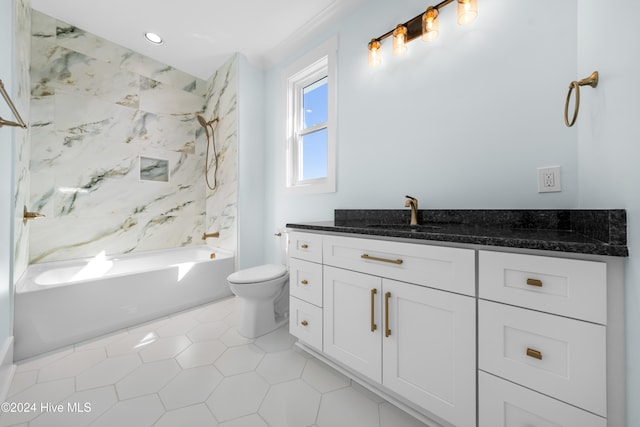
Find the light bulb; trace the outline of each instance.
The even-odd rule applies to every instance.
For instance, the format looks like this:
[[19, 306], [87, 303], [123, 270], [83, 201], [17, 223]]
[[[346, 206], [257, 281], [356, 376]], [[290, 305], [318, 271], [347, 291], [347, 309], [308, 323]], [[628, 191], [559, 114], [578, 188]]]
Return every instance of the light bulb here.
[[376, 40], [377, 39], [373, 39], [369, 42], [368, 47], [369, 52], [368, 57], [368, 64], [371, 68], [377, 66], [381, 64], [381, 58], [380, 49], [381, 45], [380, 41]]
[[466, 25], [474, 21], [477, 17], [478, 13], [477, 4], [477, 0], [458, 0], [457, 10], [458, 14], [458, 23], [461, 25]]
[[403, 24], [398, 24], [398, 25], [393, 32], [393, 55], [401, 55], [405, 53], [407, 49], [406, 42], [407, 44], [407, 29]]
[[425, 41], [433, 41], [438, 37], [439, 33], [438, 14], [438, 10], [431, 6], [430, 5], [422, 17], [422, 39]]

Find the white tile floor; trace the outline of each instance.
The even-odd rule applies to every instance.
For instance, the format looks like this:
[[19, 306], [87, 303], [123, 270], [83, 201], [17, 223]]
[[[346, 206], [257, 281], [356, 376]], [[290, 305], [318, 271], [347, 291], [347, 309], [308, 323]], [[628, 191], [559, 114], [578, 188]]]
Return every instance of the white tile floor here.
[[0, 426], [59, 427], [89, 426], [96, 427], [174, 427], [266, 427], [424, 427], [424, 425], [387, 402], [375, 396], [293, 345], [295, 340], [284, 328], [254, 340], [245, 339], [235, 331], [238, 320], [237, 299], [230, 298], [19, 363], [9, 394], [8, 402], [33, 404], [31, 412], [0, 414]]

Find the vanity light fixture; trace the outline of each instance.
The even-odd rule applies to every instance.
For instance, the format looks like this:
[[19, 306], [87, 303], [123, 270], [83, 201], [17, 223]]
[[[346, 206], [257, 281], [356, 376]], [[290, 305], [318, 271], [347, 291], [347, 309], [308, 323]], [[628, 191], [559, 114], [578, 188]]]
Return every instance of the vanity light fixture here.
[[406, 52], [407, 48], [406, 44], [421, 35], [424, 41], [433, 41], [439, 36], [439, 10], [445, 6], [455, 1], [457, 5], [458, 16], [457, 20], [460, 25], [466, 25], [474, 21], [477, 17], [478, 12], [477, 5], [477, 0], [444, 0], [434, 6], [429, 6], [424, 13], [416, 16], [403, 24], [398, 24], [395, 28], [380, 36], [371, 40], [368, 44], [369, 56], [369, 66], [374, 67], [381, 63], [381, 54], [380, 52], [381, 42], [388, 37], [393, 36], [393, 51], [394, 55], [400, 55]]
[[144, 32], [144, 37], [150, 42], [154, 44], [159, 45], [163, 44], [163, 40], [161, 36], [155, 33], [151, 32]]

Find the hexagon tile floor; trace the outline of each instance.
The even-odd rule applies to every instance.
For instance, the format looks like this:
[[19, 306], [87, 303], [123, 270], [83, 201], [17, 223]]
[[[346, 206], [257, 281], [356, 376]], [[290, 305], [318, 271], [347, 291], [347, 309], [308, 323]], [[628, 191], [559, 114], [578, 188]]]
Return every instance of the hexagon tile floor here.
[[238, 334], [235, 327], [238, 321], [237, 298], [230, 298], [102, 337], [19, 363], [7, 401], [30, 405], [30, 412], [0, 414], [0, 426], [39, 427], [145, 427], [205, 427], [421, 427], [425, 425], [361, 387], [293, 345], [295, 340], [288, 332], [286, 327], [254, 340], [245, 339]]

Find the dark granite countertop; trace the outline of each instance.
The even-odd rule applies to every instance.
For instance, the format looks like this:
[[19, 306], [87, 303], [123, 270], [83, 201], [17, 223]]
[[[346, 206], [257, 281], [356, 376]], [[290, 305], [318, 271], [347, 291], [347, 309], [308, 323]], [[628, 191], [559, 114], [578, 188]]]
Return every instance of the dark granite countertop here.
[[287, 228], [425, 240], [507, 247], [625, 257], [629, 254], [626, 236], [626, 211], [618, 209], [614, 210], [419, 210], [419, 226], [409, 226], [410, 214], [408, 210], [336, 210], [334, 221], [307, 223], [288, 223]]

